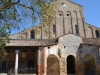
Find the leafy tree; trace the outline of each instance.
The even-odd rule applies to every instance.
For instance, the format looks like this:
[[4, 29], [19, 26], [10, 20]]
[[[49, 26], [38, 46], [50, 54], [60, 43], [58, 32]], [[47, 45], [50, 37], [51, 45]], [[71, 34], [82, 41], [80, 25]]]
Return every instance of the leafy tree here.
[[34, 22], [32, 23], [40, 22], [42, 26], [47, 25], [47, 26], [51, 25], [51, 22], [54, 16], [55, 11], [54, 13], [53, 9], [54, 5], [52, 4], [52, 0], [0, 0], [0, 55], [5, 55], [5, 51], [4, 50], [5, 42], [7, 42], [2, 39], [10, 40], [9, 39], [8, 37], [11, 32], [16, 29], [19, 29], [27, 27], [27, 25], [24, 24], [26, 23], [24, 22], [30, 21]]

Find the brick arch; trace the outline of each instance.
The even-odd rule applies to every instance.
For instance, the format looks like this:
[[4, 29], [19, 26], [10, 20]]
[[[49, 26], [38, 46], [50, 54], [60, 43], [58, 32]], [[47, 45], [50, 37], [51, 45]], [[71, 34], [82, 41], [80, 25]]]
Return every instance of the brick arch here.
[[59, 62], [58, 58], [54, 55], [52, 54], [53, 55], [49, 55], [49, 57], [47, 59], [47, 75], [60, 75], [60, 71]]
[[93, 29], [90, 27], [88, 27], [88, 38], [93, 38]]
[[86, 75], [96, 75], [96, 72], [95, 61], [94, 57], [90, 54], [86, 54], [88, 55], [85, 55], [84, 60], [85, 74]]

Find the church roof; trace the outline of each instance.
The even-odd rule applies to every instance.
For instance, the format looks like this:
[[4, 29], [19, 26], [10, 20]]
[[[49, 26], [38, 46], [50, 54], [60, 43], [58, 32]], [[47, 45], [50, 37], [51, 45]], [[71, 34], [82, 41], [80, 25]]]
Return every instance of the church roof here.
[[13, 47], [11, 46], [15, 47], [14, 46], [16, 47], [19, 46], [17, 47], [24, 46], [22, 47], [27, 46], [48, 46], [52, 45], [57, 44], [56, 39], [11, 39], [9, 43], [6, 43], [7, 48], [8, 47]]
[[100, 45], [100, 38], [90, 38], [92, 39], [87, 38], [83, 38], [83, 44], [89, 44]]

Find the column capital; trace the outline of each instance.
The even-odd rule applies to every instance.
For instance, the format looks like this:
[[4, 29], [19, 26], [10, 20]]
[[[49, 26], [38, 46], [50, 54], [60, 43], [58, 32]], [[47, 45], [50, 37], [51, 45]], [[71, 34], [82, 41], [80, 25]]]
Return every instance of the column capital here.
[[19, 50], [15, 50], [15, 51], [18, 55], [19, 51]]

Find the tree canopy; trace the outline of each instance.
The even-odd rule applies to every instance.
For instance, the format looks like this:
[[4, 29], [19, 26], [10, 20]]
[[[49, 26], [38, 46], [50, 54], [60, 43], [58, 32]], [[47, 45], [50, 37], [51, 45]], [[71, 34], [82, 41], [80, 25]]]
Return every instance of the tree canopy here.
[[30, 26], [34, 25], [34, 23], [38, 22], [42, 24], [40, 25], [50, 25], [55, 12], [53, 10], [54, 5], [52, 4], [52, 0], [0, 0], [0, 41], [1, 39], [0, 43], [0, 51], [1, 49], [0, 53], [3, 54], [2, 52], [4, 52], [1, 50], [4, 50], [4, 45], [5, 47], [4, 41], [2, 39], [8, 39], [6, 40], [10, 39], [8, 37], [11, 32], [14, 32], [12, 31], [16, 29], [18, 30], [22, 28], [22, 31], [25, 27], [29, 27], [27, 23], [26, 25], [26, 22], [30, 23], [31, 21], [31, 25]]

